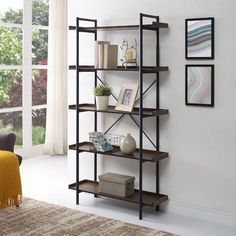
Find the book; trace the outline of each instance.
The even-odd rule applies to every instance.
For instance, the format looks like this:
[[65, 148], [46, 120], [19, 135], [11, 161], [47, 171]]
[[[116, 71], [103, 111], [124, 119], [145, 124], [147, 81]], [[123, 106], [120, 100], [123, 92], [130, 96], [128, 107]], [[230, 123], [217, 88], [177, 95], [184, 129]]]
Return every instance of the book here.
[[103, 47], [104, 51], [103, 52], [103, 68], [106, 69], [112, 69], [117, 68], [118, 60], [118, 45], [104, 44]]
[[107, 45], [111, 43], [108, 41], [95, 41], [95, 68], [103, 68], [104, 61], [103, 63], [104, 55], [104, 45]]

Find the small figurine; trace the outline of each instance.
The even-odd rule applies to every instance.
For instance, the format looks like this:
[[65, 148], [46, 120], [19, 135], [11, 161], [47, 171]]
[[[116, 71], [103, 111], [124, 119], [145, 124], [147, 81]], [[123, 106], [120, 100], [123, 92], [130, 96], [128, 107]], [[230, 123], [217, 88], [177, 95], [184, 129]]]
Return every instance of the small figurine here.
[[127, 39], [124, 39], [121, 47], [120, 47], [122, 51], [122, 56], [121, 60], [122, 64], [122, 68], [124, 65], [126, 69], [127, 67], [127, 65], [130, 64], [135, 64], [137, 68], [138, 67], [137, 62], [137, 42], [135, 38], [135, 45], [134, 45], [130, 47], [129, 48]]

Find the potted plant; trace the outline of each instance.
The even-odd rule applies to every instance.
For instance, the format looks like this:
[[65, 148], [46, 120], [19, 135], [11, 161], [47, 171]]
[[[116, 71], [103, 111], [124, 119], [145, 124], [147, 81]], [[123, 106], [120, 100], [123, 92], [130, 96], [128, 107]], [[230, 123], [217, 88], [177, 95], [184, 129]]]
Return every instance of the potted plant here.
[[109, 96], [110, 96], [112, 91], [110, 87], [103, 85], [97, 85], [99, 86], [95, 87], [94, 92], [95, 97], [96, 95], [96, 106], [98, 110], [107, 110], [108, 106], [108, 102]]

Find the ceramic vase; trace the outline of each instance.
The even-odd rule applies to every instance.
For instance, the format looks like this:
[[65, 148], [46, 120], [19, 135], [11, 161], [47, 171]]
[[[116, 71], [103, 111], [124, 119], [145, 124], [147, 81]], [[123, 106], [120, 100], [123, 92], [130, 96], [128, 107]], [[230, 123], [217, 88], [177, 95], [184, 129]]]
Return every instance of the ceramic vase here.
[[107, 110], [108, 108], [108, 102], [109, 96], [96, 96], [96, 106], [97, 110]]
[[136, 147], [136, 143], [134, 138], [133, 138], [128, 132], [122, 140], [121, 139], [120, 148], [121, 152], [125, 154], [131, 154], [135, 151]]

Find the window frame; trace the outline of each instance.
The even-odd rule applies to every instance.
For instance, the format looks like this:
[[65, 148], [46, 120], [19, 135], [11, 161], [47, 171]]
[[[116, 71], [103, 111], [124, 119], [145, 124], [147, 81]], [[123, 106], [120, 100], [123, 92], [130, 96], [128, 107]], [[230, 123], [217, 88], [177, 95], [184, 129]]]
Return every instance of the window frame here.
[[32, 34], [34, 29], [49, 30], [49, 26], [36, 25], [32, 25], [32, 4], [33, 0], [23, 0], [23, 24], [0, 22], [0, 27], [17, 28], [21, 29], [23, 34], [23, 65], [0, 65], [0, 69], [18, 69], [22, 70], [22, 107], [4, 108], [0, 109], [0, 113], [19, 111], [22, 111], [22, 127], [23, 149], [17, 149], [17, 152], [27, 157], [30, 156], [41, 155], [43, 152], [43, 148], [44, 144], [36, 145], [33, 146], [32, 137], [32, 111], [38, 109], [47, 108], [47, 104], [32, 106], [32, 71], [35, 69], [44, 69], [48, 70], [48, 65], [32, 65]]

